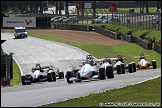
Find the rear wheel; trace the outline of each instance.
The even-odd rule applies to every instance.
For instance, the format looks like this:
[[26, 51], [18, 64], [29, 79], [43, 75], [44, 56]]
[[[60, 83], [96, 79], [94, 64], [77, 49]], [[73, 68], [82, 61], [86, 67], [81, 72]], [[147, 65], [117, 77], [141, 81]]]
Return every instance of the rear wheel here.
[[108, 79], [110, 78], [114, 78], [113, 67], [111, 66], [107, 66], [106, 69], [106, 75]]
[[99, 78], [102, 80], [106, 79], [105, 76], [105, 68], [99, 68]]
[[129, 73], [132, 73], [132, 64], [128, 64], [128, 69]]
[[133, 61], [132, 65], [133, 69], [133, 72], [136, 72], [136, 65]]
[[59, 79], [62, 79], [62, 72], [59, 72]]
[[153, 69], [156, 69], [156, 61], [154, 60], [152, 60], [151, 63], [153, 67]]
[[125, 65], [123, 64], [121, 64], [121, 73], [124, 74], [125, 74]]
[[26, 80], [25, 76], [21, 76], [22, 84], [22, 85], [26, 85], [25, 78]]
[[117, 65], [116, 67], [117, 71], [117, 74], [121, 74], [121, 65]]

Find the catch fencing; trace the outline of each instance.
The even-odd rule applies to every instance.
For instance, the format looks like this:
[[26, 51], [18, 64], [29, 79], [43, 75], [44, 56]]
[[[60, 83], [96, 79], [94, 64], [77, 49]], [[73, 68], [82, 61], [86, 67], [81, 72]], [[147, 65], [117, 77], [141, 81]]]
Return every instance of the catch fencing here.
[[[134, 11], [134, 9], [131, 9], [127, 11], [121, 10], [120, 11], [120, 7], [116, 12], [109, 12], [109, 9], [96, 9], [96, 14], [93, 14], [93, 9], [85, 9], [82, 11], [83, 10], [78, 10], [75, 8], [71, 8], [73, 9], [65, 10], [61, 10], [61, 13], [57, 14], [56, 15], [56, 10], [49, 10], [47, 13], [45, 10], [43, 14], [39, 13], [30, 13], [22, 14], [21, 17], [28, 15], [28, 17], [50, 17], [52, 18], [58, 16], [67, 16], [65, 17], [76, 16], [78, 19], [79, 17], [79, 22], [73, 21], [68, 23], [73, 23], [88, 24], [92, 24], [94, 23], [94, 19], [96, 19], [100, 16], [102, 15], [107, 16], [112, 16], [112, 19], [115, 18], [119, 20], [119, 21], [111, 21], [110, 22], [108, 17], [107, 19], [108, 21], [104, 22], [99, 22], [102, 23], [109, 24], [107, 23], [114, 24], [115, 24], [124, 26], [136, 29], [147, 30], [161, 30], [161, 13], [157, 12], [151, 13], [139, 13]], [[15, 14], [15, 17], [21, 16]], [[61, 21], [58, 23], [62, 23]], [[52, 22], [51, 24], [53, 24]]]
[[[73, 23], [88, 24], [92, 24], [94, 23], [94, 19], [96, 19], [100, 16], [102, 15], [107, 16], [112, 16], [112, 19], [117, 19], [120, 21], [113, 21], [115, 20], [109, 21], [111, 19], [107, 18], [106, 20], [108, 21], [104, 22], [99, 22], [103, 24], [109, 24], [107, 23], [114, 24], [125, 26], [131, 28], [145, 30], [161, 30], [161, 13], [156, 13], [158, 12], [152, 13], [142, 13], [134, 12], [134, 10], [133, 9], [128, 11], [119, 10], [115, 12], [111, 12], [111, 14], [108, 9], [96, 9], [96, 13], [97, 14], [93, 15], [93, 10], [91, 9], [85, 9], [84, 11], [80, 10], [73, 9], [68, 11], [69, 14], [67, 15], [63, 14], [59, 14], [59, 15], [68, 17], [71, 16], [75, 16], [79, 18], [79, 22], [70, 22]], [[53, 14], [53, 17], [58, 16], [58, 15]], [[65, 13], [64, 11], [63, 13]]]

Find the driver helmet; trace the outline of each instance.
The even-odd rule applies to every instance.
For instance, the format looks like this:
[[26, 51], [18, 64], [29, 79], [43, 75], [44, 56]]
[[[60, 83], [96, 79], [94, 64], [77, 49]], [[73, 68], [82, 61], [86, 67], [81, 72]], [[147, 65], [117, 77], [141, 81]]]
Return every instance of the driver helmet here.
[[141, 53], [140, 56], [144, 56], [144, 53]]
[[40, 67], [42, 66], [38, 63], [37, 62], [36, 67]]

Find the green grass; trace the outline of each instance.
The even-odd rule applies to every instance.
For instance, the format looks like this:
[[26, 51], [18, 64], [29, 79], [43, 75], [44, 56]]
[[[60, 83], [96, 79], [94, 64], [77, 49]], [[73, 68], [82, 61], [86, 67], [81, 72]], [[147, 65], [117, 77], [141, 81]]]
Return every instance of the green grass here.
[[[101, 107], [98, 105], [102, 102], [103, 103], [111, 102], [118, 103], [118, 102], [122, 103], [127, 102], [146, 103], [160, 103], [160, 107], [161, 105], [161, 77], [158, 77], [158, 78], [144, 82], [140, 84], [132, 85], [119, 89], [110, 90], [105, 92], [101, 93], [90, 94], [90, 95], [78, 98], [72, 99], [66, 101], [58, 102], [56, 103], [39, 106], [40, 107]], [[105, 105], [104, 103], [103, 105]]]
[[13, 79], [11, 80], [11, 84], [12, 86], [16, 86], [20, 84], [21, 80], [21, 77], [19, 68], [15, 61], [13, 59]]

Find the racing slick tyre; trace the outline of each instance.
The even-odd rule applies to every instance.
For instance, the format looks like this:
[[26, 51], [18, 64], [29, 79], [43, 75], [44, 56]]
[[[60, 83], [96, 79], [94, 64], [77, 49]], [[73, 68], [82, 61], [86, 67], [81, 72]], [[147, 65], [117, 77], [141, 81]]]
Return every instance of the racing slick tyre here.
[[136, 72], [136, 63], [133, 62], [132, 65], [133, 68], [133, 72]]
[[52, 77], [53, 81], [56, 81], [56, 73], [54, 72], [50, 73], [52, 74]]
[[124, 74], [125, 74], [125, 65], [123, 64], [121, 64], [121, 73]]
[[62, 79], [64, 79], [64, 72], [60, 72], [62, 73]]
[[26, 85], [30, 85], [32, 83], [32, 79], [31, 75], [26, 75], [25, 78]]
[[156, 61], [154, 60], [152, 60], [151, 63], [153, 67], [153, 69], [156, 69]]
[[72, 83], [74, 82], [69, 80], [71, 77], [72, 72], [70, 71], [68, 71], [66, 76], [68, 84]]
[[117, 71], [117, 74], [121, 74], [121, 65], [117, 65], [116, 67]]
[[106, 77], [105, 72], [105, 68], [99, 68], [99, 79], [101, 80], [105, 80], [106, 79], [105, 75]]
[[48, 82], [52, 81], [52, 74], [51, 73], [47, 73], [47, 81], [50, 81]]
[[114, 78], [113, 67], [111, 66], [107, 66], [106, 69], [106, 75], [108, 79], [110, 78]]
[[22, 85], [26, 85], [25, 78], [26, 80], [25, 76], [21, 76], [22, 84]]
[[64, 73], [63, 72], [59, 72], [59, 79], [64, 79]]
[[128, 64], [128, 69], [129, 73], [132, 73], [132, 64], [130, 64], [132, 63]]

